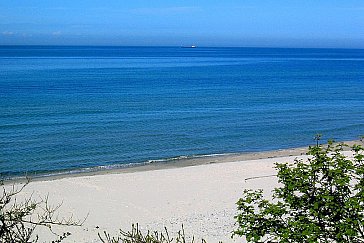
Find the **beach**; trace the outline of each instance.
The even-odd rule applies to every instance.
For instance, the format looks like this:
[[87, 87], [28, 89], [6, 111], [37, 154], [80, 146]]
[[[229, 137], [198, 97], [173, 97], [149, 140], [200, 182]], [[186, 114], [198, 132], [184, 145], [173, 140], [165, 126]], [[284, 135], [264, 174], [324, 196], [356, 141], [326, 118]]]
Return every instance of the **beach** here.
[[[165, 243], [239, 243], [253, 240], [292, 242], [364, 242], [364, 209], [362, 157], [364, 143], [364, 3], [359, 1], [332, 2], [326, 1], [134, 1], [17, 1], [3, 0], [0, 5], [0, 183], [3, 191], [0, 197], [0, 242], [119, 243], [161, 241]], [[345, 147], [336, 141], [345, 141]], [[247, 236], [237, 237], [234, 232]]]
[[[132, 223], [138, 223], [143, 231], [150, 230], [163, 230], [166, 226], [172, 235], [180, 229], [183, 223], [186, 235], [194, 235], [197, 240], [203, 238], [210, 242], [241, 242], [241, 238], [231, 239], [231, 233], [234, 228], [234, 217], [237, 213], [235, 204], [241, 195], [244, 189], [263, 189], [268, 197], [272, 189], [278, 185], [275, 175], [274, 163], [293, 162], [295, 158], [306, 159], [305, 148], [301, 148], [244, 155], [230, 155], [219, 157], [206, 157], [200, 163], [170, 166], [156, 165], [154, 169], [146, 167], [142, 169], [132, 169], [121, 171], [102, 171], [98, 173], [45, 178], [32, 181], [21, 193], [21, 197], [32, 195], [36, 198], [48, 196], [51, 204], [56, 205], [62, 203], [59, 214], [65, 217], [72, 216], [76, 219], [86, 219], [81, 227], [55, 228], [56, 232], [68, 231], [72, 234], [63, 242], [101, 242], [98, 238], [98, 233], [103, 234], [104, 229], [112, 235], [117, 235], [119, 229], [129, 230]], [[54, 235], [42, 232], [42, 237], [45, 236], [47, 240], [54, 239]]]
[[[236, 203], [245, 188], [264, 189], [267, 195], [277, 184], [274, 167], [274, 162], [291, 162], [296, 158], [305, 158], [307, 145], [315, 143], [313, 137], [319, 133], [323, 134], [322, 142], [330, 138], [340, 141], [353, 140], [363, 133], [364, 102], [362, 98], [364, 67], [364, 49], [330, 49], [199, 47], [194, 49], [173, 47], [77, 46], [0, 46], [0, 173], [8, 188], [14, 183], [23, 183], [25, 173], [33, 178], [18, 197], [19, 202], [31, 196], [35, 201], [47, 197], [52, 205], [62, 205], [57, 211], [60, 217], [71, 217], [85, 222], [79, 227], [51, 227], [55, 233], [69, 232], [73, 234], [63, 242], [99, 242], [98, 233], [102, 234], [105, 230], [115, 237], [120, 229], [130, 230], [132, 223], [139, 223], [141, 230], [163, 231], [166, 226], [172, 236], [184, 225], [186, 235], [212, 242], [241, 242], [243, 239], [231, 239], [236, 213]], [[58, 238], [43, 228], [39, 233], [41, 242], [49, 242]]]

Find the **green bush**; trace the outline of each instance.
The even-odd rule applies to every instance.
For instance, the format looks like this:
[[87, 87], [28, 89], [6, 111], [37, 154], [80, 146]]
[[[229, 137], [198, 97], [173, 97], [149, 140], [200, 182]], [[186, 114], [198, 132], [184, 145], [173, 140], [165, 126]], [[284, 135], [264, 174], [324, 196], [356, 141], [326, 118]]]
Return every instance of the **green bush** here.
[[334, 145], [331, 141], [327, 146], [318, 145], [309, 148], [309, 159], [305, 161], [296, 159], [293, 164], [284, 163], [276, 165], [278, 180], [281, 186], [273, 190], [273, 200], [263, 199], [263, 190], [245, 190], [241, 199], [237, 202], [238, 212], [236, 217], [238, 228], [234, 231], [233, 236], [245, 236], [248, 242], [364, 242], [364, 176], [363, 147], [355, 144], [352, 148], [355, 157], [349, 158], [343, 155], [344, 144]]

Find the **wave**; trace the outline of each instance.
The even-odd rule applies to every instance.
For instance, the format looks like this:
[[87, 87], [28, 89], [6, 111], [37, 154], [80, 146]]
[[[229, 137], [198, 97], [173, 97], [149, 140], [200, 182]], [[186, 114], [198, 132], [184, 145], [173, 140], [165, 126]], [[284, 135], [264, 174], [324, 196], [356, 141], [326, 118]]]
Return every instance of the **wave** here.
[[163, 164], [185, 160], [199, 159], [213, 157], [218, 157], [242, 154], [240, 153], [216, 153], [214, 154], [190, 155], [185, 155], [167, 158], [159, 159], [153, 159], [142, 162], [128, 163], [123, 164], [123, 163], [107, 165], [103, 165], [97, 166], [80, 168], [67, 170], [55, 171], [43, 171], [33, 172], [29, 174], [25, 175], [10, 175], [6, 178], [2, 178], [2, 180], [7, 181], [20, 180], [28, 178], [37, 179], [67, 176], [68, 175], [84, 175], [107, 171], [120, 170], [132, 168], [140, 167], [152, 164]]

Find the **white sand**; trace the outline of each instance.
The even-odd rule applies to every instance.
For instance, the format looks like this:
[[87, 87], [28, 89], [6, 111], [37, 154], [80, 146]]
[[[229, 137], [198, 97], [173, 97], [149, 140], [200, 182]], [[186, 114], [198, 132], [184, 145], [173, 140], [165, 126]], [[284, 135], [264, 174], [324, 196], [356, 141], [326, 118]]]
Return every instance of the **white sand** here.
[[63, 216], [72, 214], [77, 218], [88, 216], [83, 226], [67, 229], [73, 234], [64, 242], [99, 242], [97, 232], [102, 232], [105, 228], [112, 234], [117, 234], [118, 228], [129, 229], [132, 223], [139, 223], [143, 229], [160, 230], [165, 226], [173, 232], [178, 230], [183, 223], [187, 234], [192, 234], [199, 238], [203, 237], [211, 242], [217, 242], [222, 239], [225, 243], [231, 241], [230, 236], [234, 226], [234, 216], [236, 212], [236, 202], [244, 188], [262, 188], [269, 191], [277, 184], [275, 176], [245, 181], [247, 177], [274, 175], [273, 162], [292, 161], [295, 157], [283, 157], [285, 158], [266, 159], [236, 162], [212, 164], [160, 170], [145, 171], [129, 173], [100, 175], [76, 177], [71, 177], [48, 181], [36, 181], [27, 186], [25, 192], [29, 193], [34, 192], [34, 197], [49, 194], [50, 200], [54, 203], [63, 202], [60, 212]]
[[[231, 242], [231, 232], [234, 228], [234, 216], [236, 212], [236, 202], [245, 188], [261, 188], [268, 192], [274, 187], [278, 185], [276, 177], [270, 175], [275, 175], [274, 162], [286, 162], [293, 161], [298, 156], [210, 164], [177, 168], [126, 173], [71, 177], [45, 181], [35, 181], [26, 187], [25, 193], [34, 192], [34, 197], [48, 194], [52, 202], [56, 203], [63, 202], [60, 212], [63, 216], [72, 214], [77, 218], [88, 217], [83, 226], [67, 228], [73, 234], [64, 242], [100, 242], [96, 233], [106, 230], [115, 236], [119, 228], [130, 229], [131, 223], [139, 223], [143, 229], [159, 230], [166, 226], [173, 232], [178, 230], [183, 222], [187, 234], [205, 238], [209, 242]], [[246, 181], [244, 179], [258, 176], [271, 176]], [[241, 238], [234, 241], [241, 242]], [[303, 158], [307, 156], [299, 156]]]

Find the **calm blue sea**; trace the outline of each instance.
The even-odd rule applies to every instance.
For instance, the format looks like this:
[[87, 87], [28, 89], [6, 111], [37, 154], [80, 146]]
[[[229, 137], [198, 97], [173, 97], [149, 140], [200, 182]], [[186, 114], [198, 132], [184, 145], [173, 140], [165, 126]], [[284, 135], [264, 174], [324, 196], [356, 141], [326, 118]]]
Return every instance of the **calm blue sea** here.
[[49, 173], [98, 167], [119, 166], [136, 163], [187, 156], [272, 150], [312, 144], [315, 133], [322, 133], [325, 139], [350, 140], [364, 134], [364, 50], [326, 49], [215, 48], [141, 47], [91, 47], [1, 46], [0, 51], [0, 173], [4, 176], [22, 175], [26, 173]]

